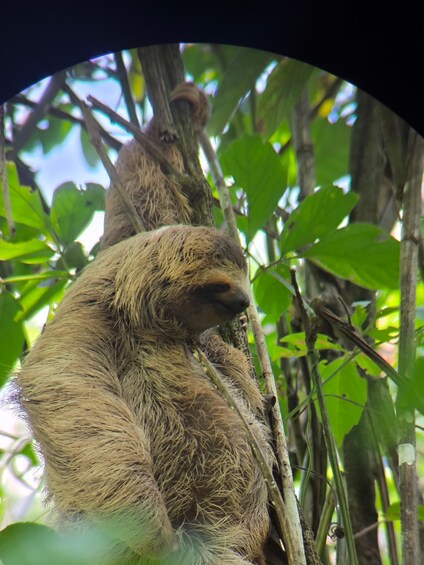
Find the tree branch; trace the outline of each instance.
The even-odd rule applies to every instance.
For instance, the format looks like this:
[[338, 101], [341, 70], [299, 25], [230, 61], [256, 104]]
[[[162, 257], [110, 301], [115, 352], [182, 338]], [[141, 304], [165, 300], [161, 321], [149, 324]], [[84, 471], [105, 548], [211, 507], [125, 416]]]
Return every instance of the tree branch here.
[[13, 145], [15, 152], [19, 152], [26, 144], [32, 135], [37, 125], [49, 110], [50, 106], [61, 87], [63, 86], [66, 74], [66, 71], [61, 71], [53, 76], [50, 80], [47, 86], [39, 100], [36, 108], [30, 114], [20, 130], [15, 137]]

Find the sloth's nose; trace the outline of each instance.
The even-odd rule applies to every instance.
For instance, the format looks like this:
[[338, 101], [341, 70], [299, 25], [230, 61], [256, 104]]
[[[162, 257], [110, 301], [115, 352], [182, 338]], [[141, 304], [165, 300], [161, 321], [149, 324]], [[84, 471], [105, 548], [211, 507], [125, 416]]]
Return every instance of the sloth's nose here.
[[248, 307], [250, 303], [249, 295], [243, 289], [239, 288], [234, 288], [224, 294], [220, 297], [225, 306], [236, 314], [240, 313]]

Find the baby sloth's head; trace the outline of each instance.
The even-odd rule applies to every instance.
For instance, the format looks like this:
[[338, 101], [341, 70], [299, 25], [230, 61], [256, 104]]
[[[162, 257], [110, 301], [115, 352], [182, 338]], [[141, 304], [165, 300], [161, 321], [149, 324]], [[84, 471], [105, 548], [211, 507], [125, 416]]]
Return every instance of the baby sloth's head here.
[[167, 227], [135, 236], [130, 247], [123, 245], [124, 254], [116, 276], [116, 293], [115, 304], [130, 313], [133, 320], [139, 327], [181, 337], [194, 336], [209, 328], [233, 319], [249, 305], [249, 294], [245, 259], [239, 247], [226, 235], [212, 228], [184, 226], [180, 225]]

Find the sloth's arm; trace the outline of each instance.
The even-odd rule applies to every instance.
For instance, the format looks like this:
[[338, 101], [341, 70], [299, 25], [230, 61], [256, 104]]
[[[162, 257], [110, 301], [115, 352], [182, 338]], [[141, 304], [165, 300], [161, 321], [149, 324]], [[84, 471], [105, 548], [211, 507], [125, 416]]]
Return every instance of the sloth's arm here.
[[46, 463], [47, 489], [57, 508], [64, 517], [85, 516], [95, 520], [109, 519], [119, 525], [119, 537], [138, 553], [165, 550], [174, 544], [174, 533], [162, 498], [153, 476], [148, 442], [128, 406], [120, 397], [120, 383], [116, 373], [110, 345], [112, 337], [107, 329], [107, 323], [95, 309], [86, 307], [59, 311], [54, 320], [47, 328], [30, 353], [17, 380], [20, 390], [21, 402]]

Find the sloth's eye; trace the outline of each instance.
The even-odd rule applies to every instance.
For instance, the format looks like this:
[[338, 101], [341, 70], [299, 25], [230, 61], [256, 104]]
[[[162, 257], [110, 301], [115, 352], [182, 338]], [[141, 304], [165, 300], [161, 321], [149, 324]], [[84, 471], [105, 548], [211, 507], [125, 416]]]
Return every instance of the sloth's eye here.
[[209, 293], [219, 294], [222, 293], [226, 292], [230, 290], [230, 285], [226, 283], [212, 283], [206, 285], [202, 287], [202, 291]]

